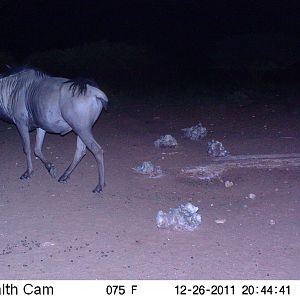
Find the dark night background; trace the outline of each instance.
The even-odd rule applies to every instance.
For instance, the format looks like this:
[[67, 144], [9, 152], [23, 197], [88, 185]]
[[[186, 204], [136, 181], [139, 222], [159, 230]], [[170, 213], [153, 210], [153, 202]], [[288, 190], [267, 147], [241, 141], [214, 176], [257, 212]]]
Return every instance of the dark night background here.
[[28, 63], [56, 73], [71, 75], [86, 74], [107, 81], [107, 85], [120, 84], [131, 85], [135, 82], [154, 82], [163, 84], [182, 81], [195, 82], [200, 79], [210, 82], [232, 80], [242, 82], [255, 83], [263, 80], [278, 84], [280, 82], [295, 82], [299, 79], [300, 51], [300, 16], [297, 1], [198, 1], [194, 0], [174, 1], [133, 0], [129, 1], [82, 1], [78, 0], [52, 1], [0, 1], [1, 71], [5, 63], [19, 64]]

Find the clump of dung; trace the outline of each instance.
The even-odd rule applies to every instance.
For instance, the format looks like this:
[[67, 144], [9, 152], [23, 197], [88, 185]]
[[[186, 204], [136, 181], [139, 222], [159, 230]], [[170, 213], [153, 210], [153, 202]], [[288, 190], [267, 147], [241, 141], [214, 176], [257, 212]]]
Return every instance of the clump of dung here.
[[226, 150], [222, 143], [218, 141], [213, 140], [209, 142], [208, 143], [208, 154], [215, 157], [224, 157], [230, 154], [229, 151]]
[[204, 127], [203, 127], [201, 122], [200, 122], [195, 126], [193, 126], [189, 128], [185, 128], [181, 130], [184, 132], [184, 137], [188, 138], [195, 141], [199, 140], [203, 138], [207, 135], [207, 129]]
[[157, 226], [160, 228], [177, 230], [184, 231], [192, 231], [196, 229], [201, 223], [201, 215], [197, 213], [198, 209], [199, 208], [190, 203], [185, 203], [187, 204], [183, 204], [176, 208], [172, 208], [167, 212], [159, 211], [156, 218]]
[[132, 169], [141, 174], [149, 175], [151, 178], [155, 178], [160, 177], [164, 174], [163, 173], [160, 166], [156, 166], [150, 161], [146, 161], [142, 163], [143, 164]]
[[178, 144], [175, 138], [168, 134], [163, 136], [162, 136], [157, 140], [154, 143], [155, 147], [160, 148], [175, 148]]

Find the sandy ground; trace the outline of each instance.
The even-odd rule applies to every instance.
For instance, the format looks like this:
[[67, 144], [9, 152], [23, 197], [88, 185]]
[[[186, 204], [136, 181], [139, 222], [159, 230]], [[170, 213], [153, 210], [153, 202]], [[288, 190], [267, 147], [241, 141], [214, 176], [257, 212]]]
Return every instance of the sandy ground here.
[[[138, 99], [130, 103], [125, 103], [102, 114], [94, 128], [95, 137], [105, 150], [106, 178], [107, 186], [101, 196], [91, 193], [97, 182], [97, 177], [95, 161], [91, 153], [87, 154], [66, 184], [61, 184], [50, 177], [40, 161], [34, 159], [35, 173], [31, 179], [23, 181], [18, 179], [25, 169], [25, 160], [16, 128], [0, 122], [1, 167], [0, 172], [0, 279], [300, 279], [300, 169], [278, 170], [233, 170], [225, 174], [222, 179], [232, 181], [234, 185], [227, 189], [222, 181], [198, 182], [182, 179], [177, 176], [182, 167], [206, 164], [212, 160], [206, 153], [208, 140], [219, 139], [232, 154], [267, 154], [300, 152], [300, 110], [296, 106], [298, 99], [282, 99], [272, 103], [257, 99], [244, 107], [237, 104], [167, 104], [154, 106], [149, 102]], [[155, 219], [158, 211], [173, 208], [188, 201], [199, 207], [203, 222], [195, 232], [181, 232], [157, 228]], [[68, 165], [75, 150], [75, 137], [72, 133], [66, 136], [47, 135], [44, 147], [45, 153], [55, 163], [59, 176]], [[200, 120], [209, 130], [208, 136], [199, 142], [183, 139], [180, 129], [196, 125]], [[131, 168], [149, 160], [163, 168], [165, 176], [154, 179], [133, 172]], [[179, 145], [176, 149], [159, 150], [152, 143], [163, 134], [168, 133], [177, 138]], [[216, 219], [227, 219], [224, 224], [216, 224]], [[246, 198], [251, 193], [257, 194], [255, 199]]]

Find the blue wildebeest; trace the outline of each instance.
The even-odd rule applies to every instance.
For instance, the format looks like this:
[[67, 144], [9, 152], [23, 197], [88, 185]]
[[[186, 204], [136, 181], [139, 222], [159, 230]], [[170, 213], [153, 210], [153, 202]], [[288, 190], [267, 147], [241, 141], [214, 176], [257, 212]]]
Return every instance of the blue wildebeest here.
[[14, 70], [10, 70], [7, 74], [0, 75], [0, 118], [15, 124], [21, 136], [23, 148], [27, 161], [27, 169], [19, 179], [27, 179], [32, 175], [33, 171], [29, 132], [37, 128], [36, 141], [34, 151], [35, 155], [41, 160], [52, 177], [55, 177], [55, 169], [53, 164], [46, 159], [42, 152], [42, 148], [44, 137], [46, 132], [57, 133], [63, 135], [73, 130], [77, 135], [77, 148], [72, 162], [59, 179], [59, 182], [65, 182], [86, 152], [86, 146], [91, 151], [97, 162], [99, 179], [96, 187], [92, 192], [100, 192], [104, 186], [104, 172], [103, 151], [99, 145], [95, 140], [92, 133], [92, 126], [98, 118], [103, 107], [106, 109], [108, 101], [106, 96], [93, 81], [86, 79], [76, 79], [72, 80], [64, 78], [52, 77], [40, 71], [30, 68], [25, 67]]

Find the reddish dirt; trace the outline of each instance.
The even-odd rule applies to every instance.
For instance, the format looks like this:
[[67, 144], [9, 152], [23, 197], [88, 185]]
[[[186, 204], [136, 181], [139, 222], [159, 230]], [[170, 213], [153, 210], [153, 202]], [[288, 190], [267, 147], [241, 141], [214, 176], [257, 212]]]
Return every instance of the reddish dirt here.
[[[95, 161], [90, 152], [83, 159], [66, 184], [61, 184], [51, 178], [39, 160], [34, 160], [34, 175], [30, 180], [22, 181], [18, 179], [25, 169], [25, 157], [22, 151], [20, 139], [16, 129], [5, 123], [0, 122], [1, 165], [0, 176], [0, 279], [7, 279], [300, 279], [300, 169], [278, 170], [233, 170], [223, 175], [223, 180], [233, 181], [234, 186], [227, 189], [219, 179], [210, 183], [189, 181], [176, 177], [182, 167], [206, 164], [212, 159], [206, 154], [207, 142], [212, 139], [220, 140], [232, 154], [300, 153], [300, 110], [296, 107], [297, 99], [282, 99], [282, 102], [265, 103], [257, 101], [245, 106], [232, 104], [162, 105], [154, 106], [150, 103], [132, 102], [113, 108], [107, 113], [103, 113], [94, 128], [95, 137], [105, 150], [106, 178], [107, 185], [102, 195], [91, 193], [97, 182]], [[155, 219], [158, 211], [176, 207], [189, 201], [198, 207], [203, 222], [195, 232], [181, 232], [157, 228]], [[75, 137], [73, 133], [63, 137], [48, 134], [45, 139], [44, 152], [55, 163], [59, 176], [71, 161], [75, 148]], [[166, 176], [155, 179], [135, 173], [131, 168], [149, 160], [161, 166]], [[180, 129], [196, 125], [200, 121], [209, 129], [209, 135], [199, 142], [183, 139]], [[168, 133], [177, 138], [179, 145], [177, 149], [161, 150], [154, 147], [153, 142], [162, 135]], [[216, 219], [227, 219], [224, 224], [216, 224]], [[255, 199], [245, 198], [251, 193], [257, 194]]]

